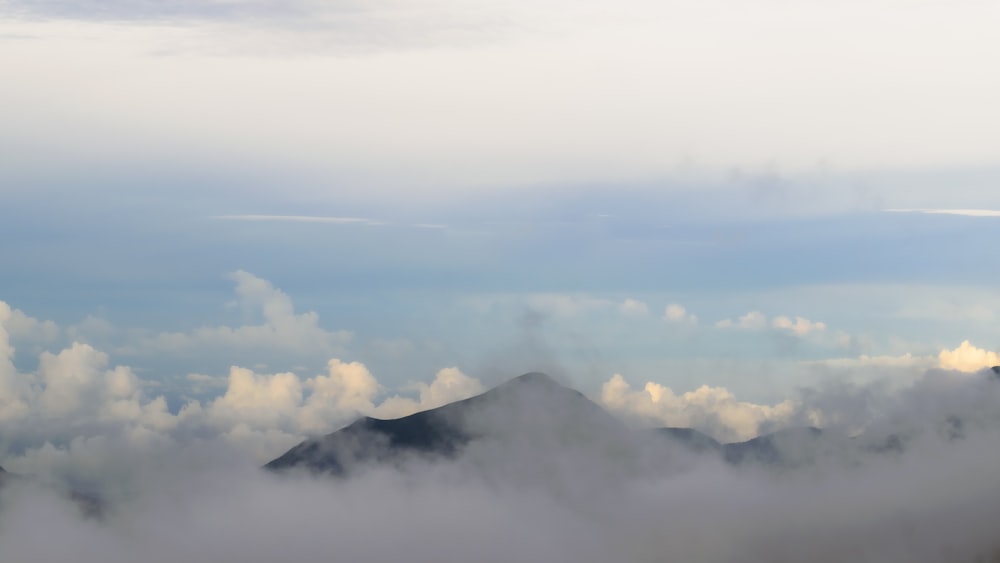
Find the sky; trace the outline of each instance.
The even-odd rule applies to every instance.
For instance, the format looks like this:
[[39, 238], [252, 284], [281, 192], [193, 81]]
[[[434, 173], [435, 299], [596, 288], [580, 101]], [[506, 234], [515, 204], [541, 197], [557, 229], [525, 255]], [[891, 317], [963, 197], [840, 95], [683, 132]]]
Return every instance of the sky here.
[[[993, 2], [820, 2], [474, 1], [24, 1], [0, 0], [0, 297], [7, 366], [1, 400], [11, 421], [76, 409], [89, 425], [118, 391], [135, 416], [149, 408], [174, 419], [193, 405], [207, 409], [244, 388], [260, 409], [296, 413], [324, 397], [317, 386], [352, 366], [371, 376], [350, 401], [330, 390], [338, 414], [305, 420], [292, 413], [281, 442], [330, 429], [391, 399], [408, 407], [377, 412], [398, 414], [535, 370], [544, 370], [645, 425], [700, 424], [721, 438], [747, 438], [781, 423], [806, 390], [826, 385], [883, 383], [905, 389], [930, 369], [969, 374], [999, 362], [996, 243], [1000, 230], [1000, 75], [999, 8]], [[445, 374], [460, 373], [462, 385], [432, 401], [424, 395]], [[727, 408], [736, 409], [725, 424], [703, 422]], [[37, 439], [66, 448], [59, 433]]]
[[[998, 391], [990, 366], [1000, 365], [1000, 268], [995, 243], [1000, 235], [1000, 3], [976, 0], [705, 0], [0, 0], [0, 466], [29, 480], [0, 476], [0, 561], [329, 561], [332, 552], [345, 560], [526, 561], [971, 561], [996, 551]], [[332, 432], [362, 415], [391, 419], [463, 399], [531, 370], [544, 371], [635, 428], [691, 426], [725, 443], [812, 425], [855, 444], [899, 435], [907, 447], [897, 455], [867, 456], [821, 443], [808, 464], [785, 471], [730, 467], [716, 459], [629, 440], [568, 448], [543, 432], [507, 444], [478, 444], [453, 463], [414, 462], [344, 480], [269, 475], [258, 468], [305, 438]], [[112, 507], [103, 520], [85, 519], [58, 492], [96, 494]], [[561, 420], [558, 407], [540, 404], [524, 420]], [[958, 412], [963, 440], [949, 438]]]

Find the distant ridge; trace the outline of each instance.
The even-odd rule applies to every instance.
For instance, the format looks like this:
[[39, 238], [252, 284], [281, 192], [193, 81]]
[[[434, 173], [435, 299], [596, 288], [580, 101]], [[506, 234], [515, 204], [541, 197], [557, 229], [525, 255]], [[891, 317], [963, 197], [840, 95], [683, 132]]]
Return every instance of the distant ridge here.
[[[904, 452], [908, 437], [898, 435], [857, 441], [812, 427], [788, 428], [740, 442], [722, 443], [693, 428], [666, 427], [640, 431], [628, 430], [624, 424], [578, 391], [562, 385], [544, 373], [532, 372], [511, 379], [479, 395], [400, 418], [386, 420], [366, 416], [332, 433], [303, 441], [264, 466], [267, 470], [280, 471], [295, 469], [343, 475], [362, 465], [381, 464], [397, 465], [411, 458], [444, 459], [457, 457], [467, 446], [479, 440], [493, 440], [509, 448], [520, 442], [531, 442], [542, 453], [556, 448], [585, 446], [608, 441], [621, 442], [623, 452], [636, 452], [632, 448], [680, 447], [699, 455], [716, 455], [730, 465], [755, 464], [777, 466], [794, 466], [813, 462], [827, 454], [852, 448], [875, 455], [892, 455]], [[943, 431], [949, 440], [963, 437], [962, 420], [950, 415], [944, 422]], [[988, 372], [1000, 378], [1000, 365]]]
[[[330, 434], [303, 441], [264, 466], [267, 470], [278, 471], [299, 469], [344, 476], [357, 466], [375, 464], [398, 464], [413, 457], [446, 459], [456, 457], [472, 442], [483, 439], [506, 440], [559, 440], [559, 446], [587, 444], [599, 438], [636, 443], [635, 439], [650, 435], [650, 431], [635, 432], [577, 391], [560, 384], [544, 373], [531, 372], [509, 380], [479, 395], [400, 418], [386, 420], [366, 416]], [[704, 433], [690, 428], [666, 427], [651, 430], [656, 439], [642, 442], [647, 445], [680, 446], [693, 453], [718, 455], [730, 464], [756, 463], [781, 464], [787, 461], [780, 451], [783, 444], [818, 438], [822, 432], [817, 429], [786, 430], [738, 443], [722, 444]]]

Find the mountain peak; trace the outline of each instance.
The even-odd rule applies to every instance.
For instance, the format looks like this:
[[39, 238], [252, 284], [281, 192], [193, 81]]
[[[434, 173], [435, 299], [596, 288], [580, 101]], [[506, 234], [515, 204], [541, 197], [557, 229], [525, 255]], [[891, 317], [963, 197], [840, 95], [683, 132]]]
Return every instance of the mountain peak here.
[[341, 474], [351, 465], [372, 462], [395, 462], [411, 456], [454, 457], [471, 441], [486, 439], [516, 442], [528, 435], [532, 440], [590, 434], [601, 431], [617, 432], [621, 423], [577, 391], [563, 385], [543, 372], [529, 372], [509, 380], [479, 395], [396, 419], [384, 420], [365, 417], [333, 433], [304, 441], [264, 467], [280, 470], [298, 466]]
[[542, 372], [529, 372], [516, 377], [502, 385], [508, 385], [515, 384], [520, 385], [524, 384], [554, 386], [561, 386], [557, 381], [548, 375]]

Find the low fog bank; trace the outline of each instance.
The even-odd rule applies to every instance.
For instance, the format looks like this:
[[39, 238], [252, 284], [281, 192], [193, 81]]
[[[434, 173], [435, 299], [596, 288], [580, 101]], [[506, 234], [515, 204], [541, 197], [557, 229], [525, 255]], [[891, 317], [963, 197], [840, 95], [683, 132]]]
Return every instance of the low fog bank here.
[[901, 456], [874, 459], [855, 467], [830, 471], [814, 467], [776, 473], [760, 468], [732, 468], [710, 458], [693, 458], [680, 452], [653, 473], [649, 467], [623, 478], [625, 472], [607, 466], [596, 470], [580, 463], [601, 463], [596, 455], [588, 460], [549, 451], [540, 471], [523, 471], [533, 460], [513, 457], [485, 477], [469, 459], [438, 463], [414, 461], [402, 468], [373, 468], [346, 481], [319, 476], [277, 476], [250, 466], [214, 467], [186, 458], [159, 470], [147, 466], [137, 478], [144, 486], [133, 495], [115, 503], [103, 519], [83, 518], [77, 508], [52, 492], [28, 483], [6, 488], [0, 498], [0, 558], [6, 561], [158, 562], [193, 561], [390, 561], [404, 559], [423, 561], [741, 561], [971, 561], [994, 548], [1000, 501], [995, 479], [1000, 456], [994, 447], [1000, 434], [990, 431], [955, 444], [926, 439]]
[[[175, 443], [141, 449], [106, 447], [104, 454], [77, 458], [91, 485], [107, 498], [108, 507], [101, 518], [85, 517], [79, 507], [39, 480], [17, 480], [0, 490], [0, 561], [77, 561], [85, 562], [268, 561], [563, 561], [586, 562], [629, 561], [738, 562], [821, 561], [936, 562], [977, 561], [999, 552], [1000, 488], [996, 487], [1000, 437], [998, 382], [978, 375], [960, 379], [932, 371], [907, 391], [883, 397], [877, 387], [823, 389], [804, 394], [804, 403], [842, 414], [816, 439], [779, 440], [782, 453], [798, 462], [780, 466], [752, 463], [730, 465], [712, 452], [697, 453], [678, 442], [651, 434], [606, 432], [569, 437], [560, 405], [531, 400], [529, 412], [514, 413], [520, 433], [472, 443], [452, 460], [414, 457], [401, 464], [369, 466], [345, 479], [303, 473], [271, 474], [218, 441]], [[478, 423], [507, 424], [493, 412]], [[863, 424], [864, 432], [851, 436], [854, 424]]]

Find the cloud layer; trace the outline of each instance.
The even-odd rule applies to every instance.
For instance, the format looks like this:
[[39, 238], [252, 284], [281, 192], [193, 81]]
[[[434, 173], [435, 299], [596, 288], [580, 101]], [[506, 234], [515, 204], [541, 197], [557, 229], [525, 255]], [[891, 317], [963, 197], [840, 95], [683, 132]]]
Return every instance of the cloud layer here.
[[[331, 553], [357, 562], [408, 558], [443, 560], [649, 561], [738, 562], [877, 560], [907, 562], [968, 561], [995, 552], [999, 499], [994, 493], [1000, 386], [982, 369], [997, 356], [966, 341], [936, 357], [864, 357], [839, 364], [840, 369], [905, 367], [917, 370], [903, 386], [857, 385], [833, 380], [771, 405], [741, 400], [724, 387], [706, 385], [683, 393], [651, 380], [636, 389], [620, 374], [611, 375], [594, 399], [613, 413], [641, 426], [692, 426], [723, 440], [741, 440], [782, 427], [820, 426], [876, 446], [892, 436], [905, 446], [901, 452], [859, 455], [856, 451], [811, 449], [804, 465], [775, 473], [759, 467], [731, 468], [712, 456], [701, 456], [636, 433], [635, 443], [598, 436], [582, 449], [530, 437], [508, 444], [478, 444], [452, 463], [413, 462], [400, 467], [373, 469], [344, 482], [303, 476], [279, 478], [259, 471], [258, 465], [306, 436], [328, 432], [361, 415], [392, 418], [483, 392], [481, 381], [454, 367], [439, 370], [429, 381], [386, 389], [364, 363], [331, 357], [322, 371], [311, 376], [232, 365], [226, 374], [189, 374], [188, 382], [216, 392], [171, 411], [154, 385], [94, 346], [79, 342], [40, 352], [34, 369], [17, 368], [14, 341], [56, 343], [66, 331], [0, 303], [0, 413], [5, 467], [38, 477], [0, 489], [0, 559], [15, 561], [74, 559], [81, 562], [211, 560], [216, 561], [328, 561]], [[238, 302], [264, 321], [247, 329], [204, 329], [180, 335], [220, 346], [238, 340], [261, 346], [267, 337], [285, 346], [295, 334], [327, 346], [336, 343], [312, 315], [296, 313], [288, 296], [254, 275], [236, 272]], [[639, 322], [688, 321], [686, 314], [654, 320], [638, 302], [547, 299], [537, 302], [571, 318], [594, 307]], [[112, 504], [104, 520], [88, 520], [44, 483], [100, 494]], [[788, 319], [750, 325], [763, 329], [812, 334], [818, 322]], [[517, 413], [525, 422], [563, 418], [556, 406], [532, 400], [536, 412]]]

